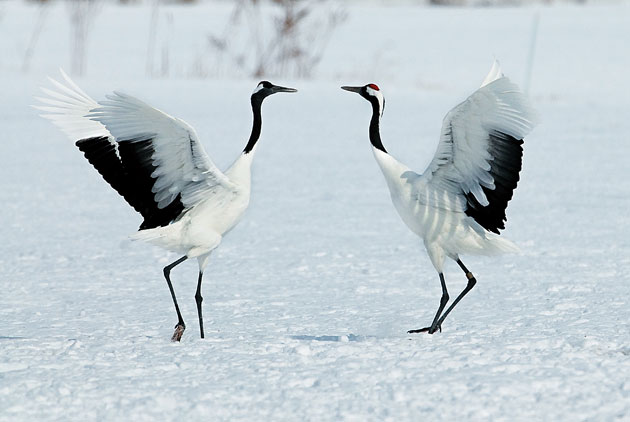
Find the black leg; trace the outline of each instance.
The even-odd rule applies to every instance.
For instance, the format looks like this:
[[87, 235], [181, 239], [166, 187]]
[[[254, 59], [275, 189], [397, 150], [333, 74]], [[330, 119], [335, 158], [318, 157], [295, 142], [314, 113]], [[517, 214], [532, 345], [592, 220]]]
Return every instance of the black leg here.
[[185, 324], [182, 317], [177, 301], [173, 287], [170, 278], [170, 271], [176, 266], [188, 259], [187, 256], [183, 256], [183, 257], [165, 267], [163, 271], [166, 280], [174, 303], [178, 319], [178, 323], [175, 327], [175, 331], [172, 337], [171, 341], [180, 341], [182, 336], [185, 329]]
[[200, 333], [202, 340], [204, 337], [203, 319], [202, 314], [202, 304], [203, 298], [201, 294], [201, 286], [203, 274], [200, 270], [199, 274], [197, 288], [195, 296], [197, 307], [199, 321]]
[[438, 322], [438, 326], [440, 326], [447, 316], [453, 309], [457, 304], [476, 284], [476, 280], [472, 273], [466, 268], [459, 258], [457, 261], [458, 264], [465, 273], [468, 280], [467, 286], [463, 290], [457, 297], [447, 310], [444, 313], [440, 318]]
[[430, 327], [426, 327], [421, 329], [409, 330], [408, 333], [414, 333], [427, 332], [432, 335], [438, 328], [441, 332], [441, 320], [439, 320], [442, 311], [448, 302], [449, 297], [444, 278], [443, 273], [439, 273], [440, 280], [442, 288], [442, 296], [440, 300], [440, 304], [432, 323]]

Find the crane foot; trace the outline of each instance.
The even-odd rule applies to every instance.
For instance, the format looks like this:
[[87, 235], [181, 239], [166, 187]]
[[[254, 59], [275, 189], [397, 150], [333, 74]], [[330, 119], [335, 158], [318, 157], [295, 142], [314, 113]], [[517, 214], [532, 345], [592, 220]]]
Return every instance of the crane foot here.
[[432, 329], [432, 327], [425, 327], [420, 329], [410, 330], [407, 333], [409, 334], [425, 332], [432, 334], [436, 332], [438, 329], [441, 333], [441, 330], [442, 332], [441, 325], [438, 325], [436, 328]]
[[185, 325], [179, 323], [175, 326], [175, 330], [171, 339], [172, 342], [179, 342], [185, 330]]

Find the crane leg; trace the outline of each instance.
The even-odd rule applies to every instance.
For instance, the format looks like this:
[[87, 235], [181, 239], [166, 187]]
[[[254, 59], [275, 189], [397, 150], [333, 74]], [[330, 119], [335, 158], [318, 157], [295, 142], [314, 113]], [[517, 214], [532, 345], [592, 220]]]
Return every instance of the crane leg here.
[[201, 270], [199, 273], [197, 288], [195, 296], [197, 307], [199, 322], [200, 336], [203, 340], [204, 337], [204, 332], [202, 312], [202, 304], [203, 298], [201, 294], [201, 286], [203, 274]]
[[454, 301], [444, 313], [437, 322], [438, 326], [441, 326], [442, 323], [448, 315], [462, 298], [475, 286], [476, 280], [472, 273], [466, 268], [459, 258], [457, 261], [458, 264], [465, 273], [467, 277], [468, 281], [467, 285]]
[[442, 296], [440, 300], [440, 304], [432, 323], [430, 327], [420, 328], [422, 329], [409, 330], [408, 333], [414, 333], [427, 332], [432, 334], [439, 329], [441, 333], [441, 321], [440, 317], [441, 313], [448, 302], [449, 301], [449, 297], [443, 273], [439, 273], [440, 280], [442, 288]]
[[182, 317], [177, 301], [173, 287], [170, 278], [170, 271], [176, 266], [188, 259], [187, 255], [183, 257], [165, 267], [163, 271], [166, 280], [174, 303], [178, 319], [178, 323], [175, 327], [175, 331], [172, 337], [171, 341], [175, 342], [180, 341], [182, 336], [185, 329], [185, 324]]

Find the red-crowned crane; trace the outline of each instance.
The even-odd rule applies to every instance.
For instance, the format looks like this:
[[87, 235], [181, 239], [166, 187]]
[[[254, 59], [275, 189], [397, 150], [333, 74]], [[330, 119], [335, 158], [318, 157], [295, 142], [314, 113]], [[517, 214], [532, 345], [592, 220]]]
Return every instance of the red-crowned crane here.
[[[535, 114], [527, 99], [515, 84], [502, 74], [496, 61], [479, 89], [448, 113], [443, 121], [441, 135], [436, 154], [424, 173], [418, 174], [391, 156], [384, 147], [380, 137], [379, 124], [384, 108], [384, 96], [376, 84], [361, 86], [343, 86], [344, 90], [357, 93], [371, 103], [372, 115], [369, 127], [369, 136], [375, 158], [386, 180], [394, 206], [405, 224], [416, 234], [422, 238], [430, 259], [439, 275], [442, 291], [439, 307], [430, 326], [408, 331], [410, 333], [427, 332], [432, 334], [441, 329], [442, 323], [457, 304], [475, 285], [476, 279], [461, 261], [459, 254], [489, 255], [518, 251], [513, 243], [499, 236], [499, 230], [504, 229], [506, 207], [517, 185], [522, 164], [523, 139], [535, 126]], [[445, 257], [455, 260], [467, 277], [467, 285], [444, 312], [449, 297], [443, 273]]]
[[267, 96], [281, 92], [297, 92], [292, 88], [277, 86], [265, 80], [259, 83], [251, 96], [253, 125], [250, 137], [243, 151], [227, 171], [221, 172], [206, 153], [193, 128], [184, 121], [169, 115], [131, 96], [118, 92], [108, 95], [106, 100], [97, 103], [84, 92], [62, 71], [65, 84], [50, 78], [55, 90], [41, 88], [47, 97], [37, 98], [43, 105], [35, 106], [72, 139], [88, 160], [103, 177], [144, 219], [139, 229], [131, 238], [146, 241], [182, 255], [163, 270], [174, 304], [178, 320], [172, 340], [180, 342], [185, 326], [170, 278], [170, 272], [174, 267], [188, 259], [197, 258], [199, 269], [197, 287], [195, 296], [199, 321], [200, 335], [204, 339], [201, 286], [203, 273], [211, 253], [220, 244], [222, 237], [236, 225], [248, 206], [250, 197], [251, 166], [262, 127], [261, 106]]

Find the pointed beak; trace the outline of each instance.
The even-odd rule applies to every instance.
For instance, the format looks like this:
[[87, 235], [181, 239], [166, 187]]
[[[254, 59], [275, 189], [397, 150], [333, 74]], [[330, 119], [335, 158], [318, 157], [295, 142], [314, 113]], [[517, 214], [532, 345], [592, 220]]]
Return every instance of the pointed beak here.
[[297, 92], [297, 89], [279, 86], [274, 85], [272, 88], [273, 93], [283, 92], [292, 93]]
[[346, 86], [342, 86], [341, 89], [352, 92], [359, 93], [362, 88], [363, 87]]

